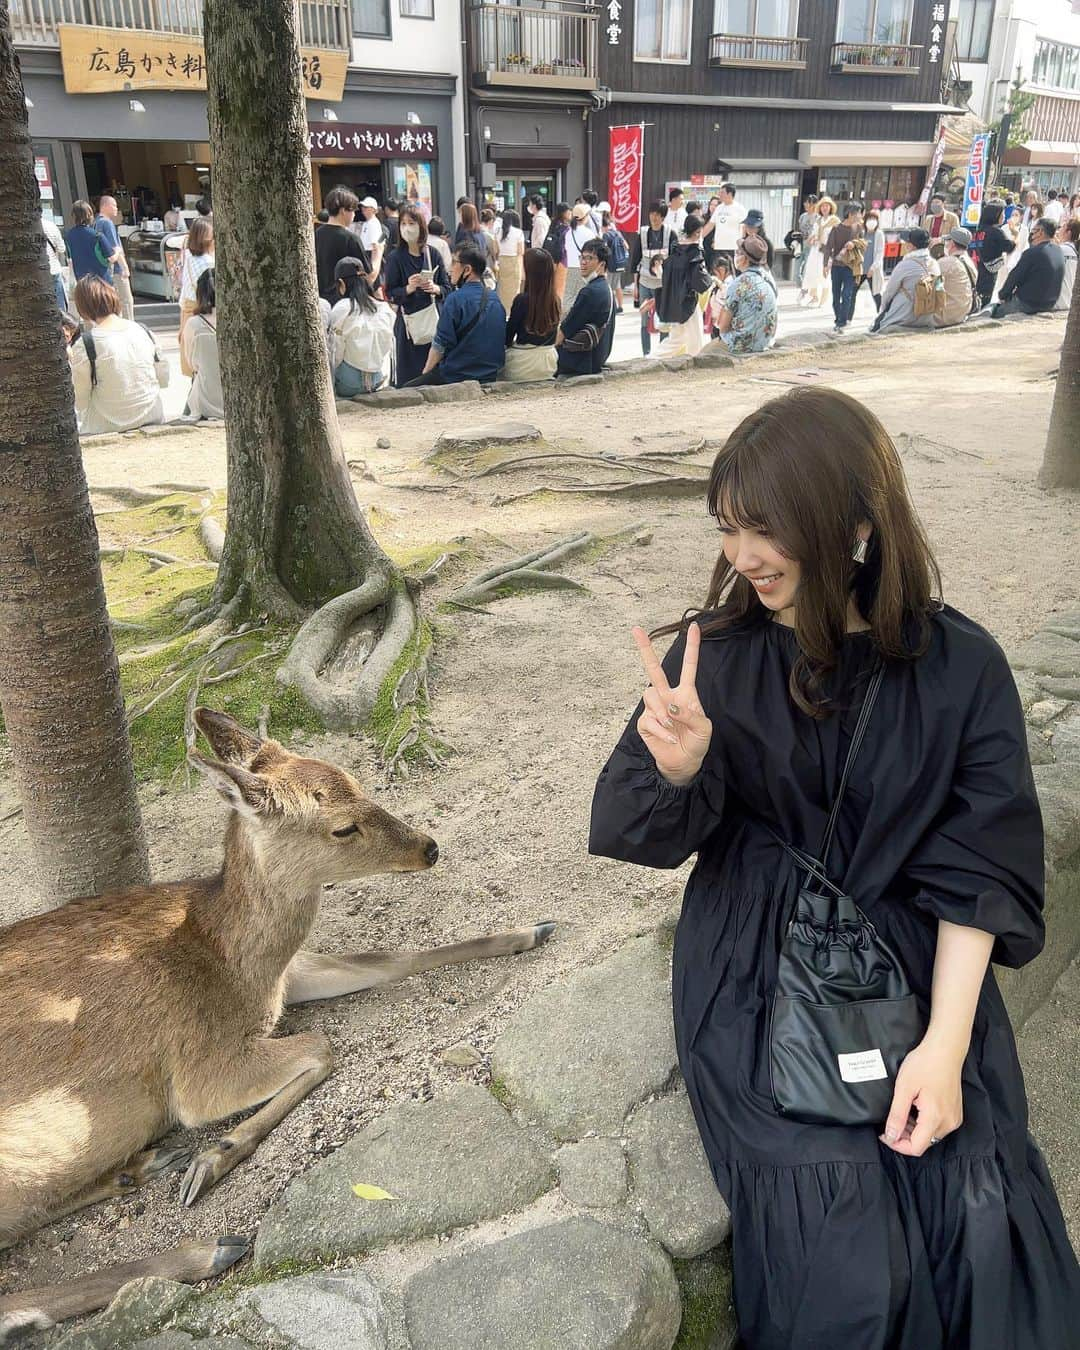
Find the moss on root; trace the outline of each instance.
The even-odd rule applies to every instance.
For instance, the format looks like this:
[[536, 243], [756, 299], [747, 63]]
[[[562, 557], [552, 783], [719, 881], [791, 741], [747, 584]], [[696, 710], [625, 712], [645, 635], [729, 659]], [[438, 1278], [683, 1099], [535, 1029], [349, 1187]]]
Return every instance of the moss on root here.
[[679, 1334], [672, 1350], [732, 1350], [737, 1341], [736, 1323], [731, 1300], [731, 1263], [729, 1246], [725, 1244], [699, 1257], [689, 1260], [674, 1260], [673, 1265], [680, 1288], [683, 1311]]

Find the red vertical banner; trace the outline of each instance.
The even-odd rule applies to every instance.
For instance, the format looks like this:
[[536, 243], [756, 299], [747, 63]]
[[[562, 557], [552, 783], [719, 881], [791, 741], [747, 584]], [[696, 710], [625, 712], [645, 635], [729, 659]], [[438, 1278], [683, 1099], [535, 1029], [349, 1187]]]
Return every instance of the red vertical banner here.
[[640, 226], [643, 167], [643, 126], [636, 124], [610, 127], [609, 186], [609, 199], [611, 203], [613, 224], [621, 231], [635, 233]]

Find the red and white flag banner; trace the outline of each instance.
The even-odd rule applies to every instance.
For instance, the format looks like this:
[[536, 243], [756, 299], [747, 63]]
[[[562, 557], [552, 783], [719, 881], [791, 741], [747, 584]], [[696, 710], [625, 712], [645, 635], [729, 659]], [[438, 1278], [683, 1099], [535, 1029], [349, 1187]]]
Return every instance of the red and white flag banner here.
[[643, 170], [643, 128], [640, 124], [610, 127], [609, 198], [611, 203], [613, 224], [623, 232], [635, 233], [640, 226]]

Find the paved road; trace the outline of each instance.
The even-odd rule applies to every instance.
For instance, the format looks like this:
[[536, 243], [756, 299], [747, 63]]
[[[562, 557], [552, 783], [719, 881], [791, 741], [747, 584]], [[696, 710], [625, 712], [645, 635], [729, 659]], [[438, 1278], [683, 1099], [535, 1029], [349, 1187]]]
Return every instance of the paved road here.
[[[190, 381], [180, 373], [177, 336], [178, 330], [178, 306], [158, 303], [137, 303], [136, 318], [154, 331], [161, 349], [169, 358], [172, 374], [169, 387], [163, 391], [166, 417], [170, 419], [182, 415]], [[790, 283], [781, 283], [778, 335], [825, 333], [832, 331], [834, 317], [828, 304], [819, 309], [802, 309], [797, 304], [798, 289]], [[616, 363], [641, 356], [639, 315], [630, 302], [622, 315], [618, 316], [611, 360]], [[873, 321], [875, 313], [871, 297], [864, 286], [860, 290], [852, 327], [853, 332], [865, 332]], [[654, 353], [658, 345], [654, 337]]]

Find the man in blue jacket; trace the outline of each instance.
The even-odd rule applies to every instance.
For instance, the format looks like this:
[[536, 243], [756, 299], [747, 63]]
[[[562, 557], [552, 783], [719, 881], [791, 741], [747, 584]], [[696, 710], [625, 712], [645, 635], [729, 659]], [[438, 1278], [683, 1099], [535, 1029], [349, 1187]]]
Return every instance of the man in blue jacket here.
[[570, 309], [562, 321], [556, 339], [558, 354], [557, 376], [566, 376], [599, 373], [610, 354], [614, 333], [615, 300], [607, 275], [610, 251], [602, 239], [594, 239], [583, 244], [580, 257], [580, 268], [586, 283], [577, 294]]
[[437, 329], [423, 372], [403, 387], [452, 384], [470, 380], [493, 382], [505, 362], [506, 313], [496, 294], [485, 287], [482, 280], [488, 261], [475, 245], [464, 242], [454, 250], [449, 271], [453, 290], [442, 304]]

